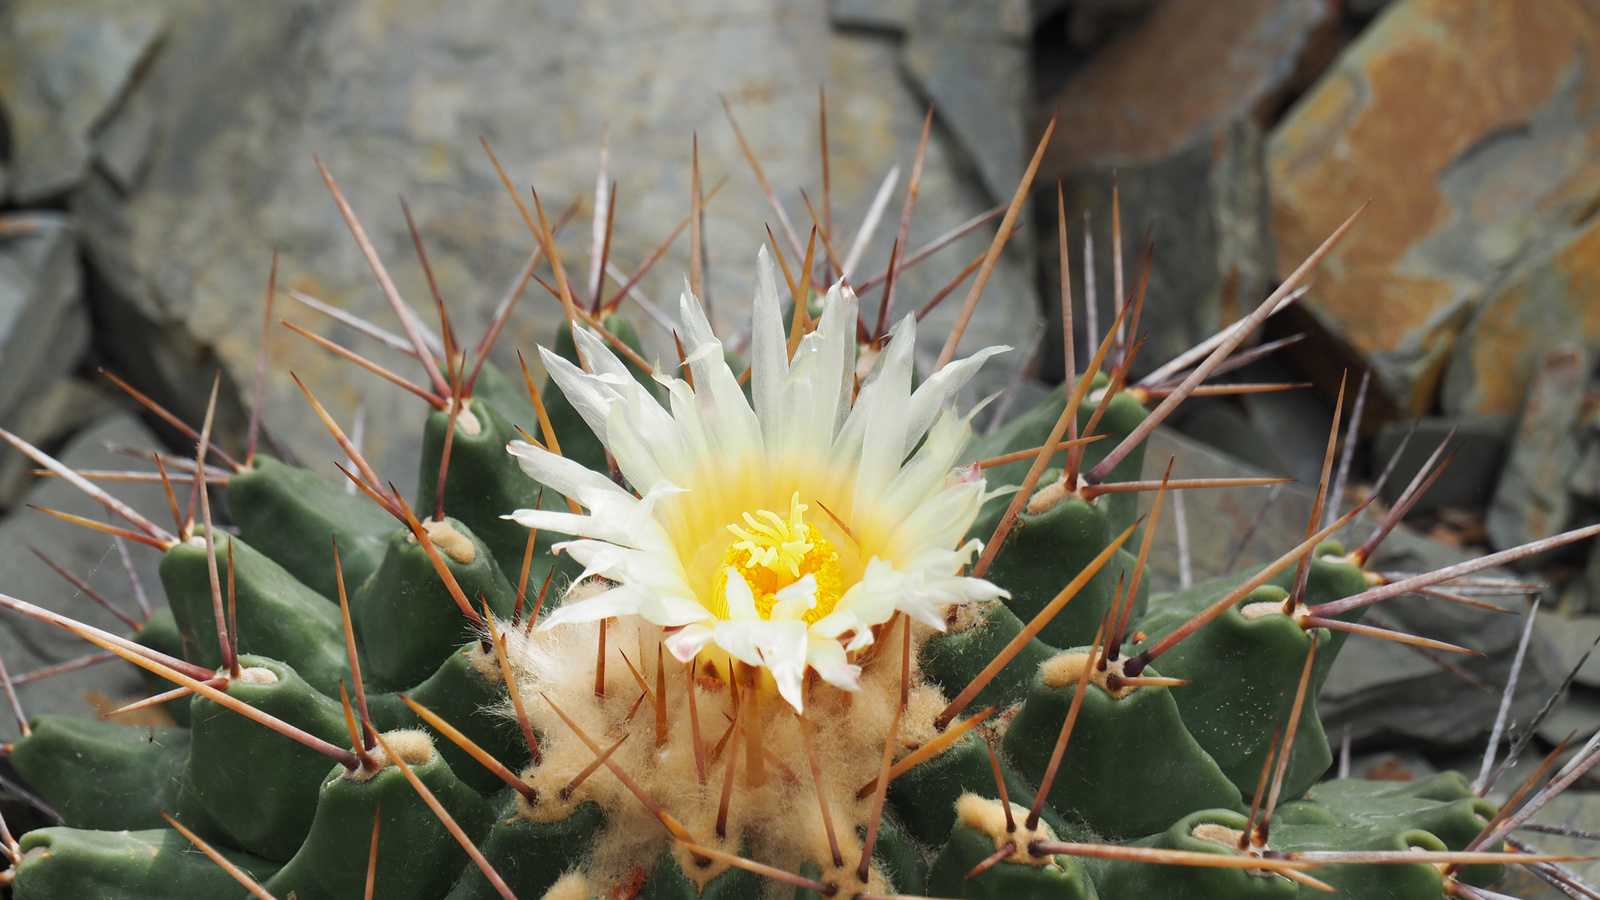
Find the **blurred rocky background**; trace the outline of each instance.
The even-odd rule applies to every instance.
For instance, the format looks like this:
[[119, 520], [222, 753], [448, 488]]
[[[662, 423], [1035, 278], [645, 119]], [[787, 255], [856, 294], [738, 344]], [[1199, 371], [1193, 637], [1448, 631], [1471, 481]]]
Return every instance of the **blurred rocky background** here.
[[[859, 284], [884, 270], [927, 110], [933, 121], [908, 246], [919, 247], [1008, 200], [1047, 121], [1058, 119], [1030, 205], [979, 305], [962, 350], [1003, 342], [1019, 348], [972, 392], [1010, 391], [987, 428], [1062, 377], [1056, 184], [1065, 196], [1078, 358], [1113, 315], [1112, 183], [1118, 189], [1128, 291], [1153, 243], [1139, 375], [1247, 313], [1354, 209], [1372, 201], [1357, 227], [1314, 272], [1311, 290], [1256, 337], [1294, 343], [1226, 377], [1238, 383], [1309, 382], [1309, 389], [1192, 399], [1157, 437], [1149, 459], [1200, 475], [1283, 474], [1299, 485], [1190, 494], [1187, 521], [1228, 521], [1189, 535], [1187, 565], [1158, 572], [1158, 589], [1260, 560], [1306, 523], [1339, 388], [1370, 378], [1343, 509], [1371, 494], [1382, 469], [1395, 465], [1356, 540], [1448, 435], [1457, 454], [1384, 551], [1392, 569], [1418, 570], [1600, 521], [1600, 1], [1588, 0], [704, 0], [679, 4], [512, 2], [390, 4], [376, 0], [0, 0], [0, 425], [82, 467], [133, 468], [128, 448], [193, 447], [99, 374], [104, 367], [190, 422], [199, 422], [214, 372], [224, 379], [217, 423], [224, 447], [241, 442], [273, 253], [282, 285], [399, 331], [315, 166], [318, 158], [338, 181], [401, 290], [420, 309], [431, 304], [397, 197], [408, 201], [457, 329], [474, 340], [534, 245], [478, 140], [490, 143], [521, 190], [535, 186], [551, 217], [576, 209], [558, 243], [581, 294], [587, 294], [599, 154], [617, 206], [607, 296], [689, 215], [695, 142], [706, 186], [704, 271], [714, 318], [737, 335], [768, 224], [790, 256], [818, 213]], [[1475, 762], [1525, 621], [1413, 596], [1379, 611], [1392, 624], [1478, 649], [1485, 659], [1441, 661], [1397, 645], [1352, 641], [1323, 698], [1336, 737], [1348, 730], [1359, 758], [1391, 775]], [[367, 454], [382, 475], [404, 484], [417, 468], [420, 401], [274, 325], [263, 415], [272, 447], [330, 475], [340, 455], [288, 377], [296, 372], [348, 428], [361, 410]], [[1510, 724], [1514, 734], [1600, 631], [1600, 555], [1583, 546], [1524, 561], [1514, 576], [1537, 584], [1540, 608]], [[0, 455], [0, 524], [117, 598], [133, 591], [117, 551], [24, 507], [76, 502], [10, 451]], [[644, 278], [623, 310], [643, 331], [648, 356], [671, 357], [670, 325], [690, 253], [685, 231]], [[127, 689], [127, 673], [105, 665], [22, 685], [26, 708], [89, 708]], [[8, 540], [0, 569], [8, 591], [103, 619], [92, 601]], [[989, 244], [992, 220], [902, 275], [900, 311], [926, 302]], [[559, 305], [535, 285], [521, 299], [493, 356], [504, 367], [553, 332]], [[417, 378], [413, 361], [282, 295], [274, 313]], [[14, 675], [73, 659], [81, 649], [7, 621], [0, 650]], [[1591, 663], [1543, 741], [1600, 725], [1600, 663]], [[723, 106], [738, 120], [784, 214], [772, 210]], [[1097, 309], [1085, 309], [1085, 232], [1093, 233]], [[939, 336], [952, 323], [963, 286], [922, 327]], [[166, 504], [145, 484], [118, 491], [154, 515]], [[826, 91], [828, 190], [823, 190], [819, 94]], [[134, 547], [132, 568], [160, 603], [147, 556]], [[1494, 600], [1521, 614], [1529, 597]]]

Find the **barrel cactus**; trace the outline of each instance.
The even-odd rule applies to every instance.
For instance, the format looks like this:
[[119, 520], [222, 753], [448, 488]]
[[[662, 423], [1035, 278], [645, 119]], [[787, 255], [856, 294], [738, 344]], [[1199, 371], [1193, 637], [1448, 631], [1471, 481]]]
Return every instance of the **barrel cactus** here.
[[[1017, 898], [1278, 898], [1333, 890], [1359, 898], [1486, 897], [1508, 861], [1553, 866], [1557, 859], [1507, 851], [1510, 830], [1597, 759], [1584, 753], [1529, 802], [1499, 807], [1457, 774], [1404, 783], [1325, 779], [1333, 758], [1317, 712], [1317, 690], [1351, 632], [1397, 637], [1358, 622], [1369, 604], [1499, 563], [1513, 554], [1399, 581], [1364, 569], [1373, 545], [1344, 548], [1326, 475], [1313, 523], [1271, 563], [1167, 595], [1151, 592], [1144, 572], [1172, 491], [1207, 486], [1145, 475], [1144, 439], [1291, 294], [1315, 257], [1250, 315], [1186, 358], [1130, 384], [1144, 285], [1130, 291], [1092, 357], [1039, 405], [976, 440], [956, 395], [998, 347], [956, 359], [959, 325], [930, 373], [915, 369], [916, 314], [869, 329], [850, 285], [817, 279], [816, 231], [803, 257], [786, 259], [777, 240], [757, 257], [746, 354], [715, 334], [692, 290], [681, 297], [678, 359], [649, 363], [616, 301], [583, 303], [565, 275], [543, 207], [516, 200], [538, 244], [519, 287], [545, 257], [567, 322], [541, 354], [547, 385], [484, 362], [515, 292], [474, 351], [462, 347], [446, 322], [436, 338], [404, 304], [330, 176], [327, 181], [400, 317], [424, 375], [423, 472], [410, 499], [373, 468], [308, 389], [306, 399], [348, 451], [356, 493], [250, 447], [235, 461], [210, 446], [210, 416], [195, 433], [194, 510], [170, 533], [15, 436], [3, 437], [125, 518], [115, 532], [158, 548], [169, 607], [124, 638], [1, 594], [4, 607], [56, 624], [139, 665], [179, 727], [159, 730], [42, 714], [8, 750], [15, 767], [67, 823], [4, 839], [17, 900], [99, 897], [492, 898], [996, 897]], [[1008, 209], [959, 319], [965, 322], [1028, 192], [1032, 167]], [[210, 482], [221, 481], [236, 533], [213, 523]]]

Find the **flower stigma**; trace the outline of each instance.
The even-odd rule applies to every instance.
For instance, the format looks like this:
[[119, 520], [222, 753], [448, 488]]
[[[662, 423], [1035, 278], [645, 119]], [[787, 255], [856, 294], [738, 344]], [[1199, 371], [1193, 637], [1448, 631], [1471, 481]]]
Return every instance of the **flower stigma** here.
[[803, 519], [809, 505], [800, 502], [799, 491], [792, 494], [789, 516], [785, 518], [770, 510], [761, 509], [743, 514], [745, 525], [729, 524], [727, 528], [737, 540], [728, 547], [719, 566], [715, 589], [717, 606], [727, 615], [726, 587], [730, 569], [736, 571], [750, 587], [760, 618], [772, 620], [779, 592], [809, 575], [813, 577], [816, 588], [808, 608], [798, 617], [811, 625], [832, 612], [842, 596], [844, 587], [839, 553], [832, 543]]

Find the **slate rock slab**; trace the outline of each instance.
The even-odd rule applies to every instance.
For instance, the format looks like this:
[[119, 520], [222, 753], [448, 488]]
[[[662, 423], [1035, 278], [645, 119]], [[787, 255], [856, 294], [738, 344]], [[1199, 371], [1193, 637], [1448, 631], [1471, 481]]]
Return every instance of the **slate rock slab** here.
[[127, 90], [131, 78], [158, 42], [164, 26], [161, 5], [148, 2], [85, 0], [20, 0], [0, 10], [0, 98], [11, 130], [10, 195], [14, 201], [24, 204], [62, 194], [82, 181], [93, 158], [93, 135]]
[[1356, 228], [1324, 259], [1305, 307], [1336, 337], [1364, 356], [1376, 370], [1377, 383], [1405, 413], [1428, 412], [1453, 343], [1485, 293], [1527, 248], [1583, 217], [1600, 192], [1600, 107], [1591, 99], [1600, 88], [1600, 17], [1585, 0], [1526, 3], [1509, 0], [1398, 0], [1385, 9], [1276, 127], [1269, 142], [1268, 167], [1273, 188], [1273, 232], [1279, 276], [1286, 275], [1368, 198], [1374, 201]]
[[[697, 5], [488, 1], [454, 9], [364, 0], [314, 0], [221, 6], [201, 0], [164, 0], [168, 29], [157, 53], [104, 130], [126, 140], [102, 151], [127, 163], [97, 169], [72, 199], [99, 282], [96, 314], [125, 336], [114, 362], [197, 422], [217, 363], [228, 373], [219, 433], [236, 437], [243, 428], [271, 253], [280, 251], [280, 282], [399, 330], [313, 164], [316, 154], [338, 180], [403, 294], [421, 309], [432, 305], [395, 196], [406, 195], [459, 332], [474, 340], [535, 243], [477, 141], [487, 137], [521, 191], [534, 184], [553, 218], [577, 198], [593, 198], [600, 135], [610, 123], [610, 174], [619, 184], [611, 261], [631, 272], [689, 211], [691, 139], [696, 133], [707, 186], [729, 179], [705, 211], [712, 313], [730, 335], [746, 323], [756, 253], [771, 223], [793, 264], [794, 251], [745, 163], [718, 96], [728, 99], [801, 239], [809, 223], [799, 188], [820, 202], [817, 85], [828, 86], [835, 229], [847, 249], [881, 180], [898, 162], [904, 185], [926, 108], [900, 77], [898, 42], [880, 33], [833, 34], [824, 5], [796, 0], [718, 0]], [[368, 410], [368, 455], [378, 472], [404, 485], [415, 475], [424, 403], [278, 328], [273, 335], [265, 421], [290, 451], [331, 477], [339, 453], [288, 376], [297, 373], [347, 427], [361, 402]], [[910, 243], [919, 246], [988, 207], [942, 136], [929, 149]], [[1004, 259], [960, 350], [1027, 341], [1036, 301], [1024, 265]], [[554, 334], [560, 307], [536, 285], [530, 285], [493, 356], [504, 367]], [[974, 233], [940, 256], [907, 271], [898, 291], [904, 311], [931, 295], [987, 244], [991, 233]], [[284, 300], [277, 313], [363, 351], [409, 378], [421, 377], [416, 364]], [[688, 267], [685, 234], [640, 287], [657, 305], [672, 311]], [[590, 228], [585, 210], [561, 238], [567, 269], [583, 282]], [[897, 192], [885, 227], [869, 245], [856, 278], [875, 275], [889, 255]], [[673, 358], [671, 338], [629, 303], [623, 309], [644, 331], [648, 358]], [[929, 335], [941, 334], [958, 311], [953, 301], [925, 320]], [[1002, 386], [1008, 373], [998, 366], [972, 389], [976, 397]]]
[[83, 302], [76, 233], [66, 216], [57, 213], [37, 212], [27, 215], [27, 227], [0, 236], [0, 425], [14, 426], [54, 383], [77, 365], [89, 342], [88, 310]]
[[[24, 508], [0, 521], [0, 579], [5, 593], [118, 634], [129, 634], [131, 629], [44, 565], [28, 548], [38, 548], [139, 619], [133, 589], [110, 536]], [[133, 666], [118, 660], [18, 686], [19, 699], [29, 715], [51, 712], [91, 717], [109, 708], [108, 702], [133, 698], [144, 688]], [[98, 649], [58, 628], [5, 611], [0, 629], [0, 653], [13, 677], [80, 657]], [[155, 450], [159, 445], [152, 434], [135, 418], [120, 411], [94, 422], [70, 442], [57, 458], [72, 468], [128, 468], [128, 458], [105, 448], [106, 441]], [[103, 507], [58, 479], [42, 479], [27, 493], [27, 503], [103, 520]], [[161, 485], [116, 484], [112, 493], [158, 522], [169, 517]], [[137, 544], [128, 547], [151, 605], [157, 608], [165, 604], [157, 571], [160, 551]], [[0, 715], [0, 741], [14, 740], [18, 732], [10, 714]]]
[[1588, 357], [1581, 348], [1568, 347], [1545, 353], [1533, 377], [1505, 467], [1488, 510], [1486, 526], [1491, 544], [1498, 550], [1551, 536], [1566, 528], [1572, 509], [1568, 483], [1578, 464], [1577, 422], [1588, 372]]
[[1383, 500], [1392, 506], [1430, 456], [1449, 438], [1456, 454], [1429, 490], [1419, 498], [1412, 510], [1422, 512], [1445, 506], [1463, 508], [1480, 508], [1489, 504], [1517, 423], [1512, 416], [1480, 415], [1422, 417], [1416, 420], [1385, 423], [1372, 447], [1371, 469], [1378, 473], [1388, 466], [1408, 434], [1412, 434], [1382, 490]]
[[[1059, 108], [1056, 136], [1041, 165], [1040, 183], [1065, 182], [1077, 304], [1082, 305], [1080, 230], [1084, 211], [1093, 215], [1101, 323], [1110, 322], [1113, 295], [1110, 202], [1111, 174], [1116, 171], [1121, 189], [1127, 291], [1133, 290], [1141, 237], [1149, 226], [1157, 246], [1143, 326], [1152, 332], [1140, 356], [1150, 365], [1166, 360], [1241, 315], [1265, 298], [1272, 272], [1262, 129], [1276, 98], [1296, 84], [1301, 69], [1327, 54], [1333, 20], [1327, 4], [1313, 0], [1168, 0], [1155, 6], [1102, 47], [1053, 94], [1039, 98], [1033, 109], [1035, 134]], [[1055, 198], [1047, 191], [1035, 205], [1045, 238], [1038, 244], [1045, 283], [1059, 285]], [[1059, 353], [1050, 369], [1060, 370]]]
[[1592, 360], [1600, 353], [1600, 249], [1600, 216], [1552, 252], [1538, 254], [1487, 296], [1460, 339], [1445, 376], [1441, 400], [1445, 409], [1481, 413], [1515, 414], [1544, 352], [1560, 343], [1574, 342], [1584, 349]]

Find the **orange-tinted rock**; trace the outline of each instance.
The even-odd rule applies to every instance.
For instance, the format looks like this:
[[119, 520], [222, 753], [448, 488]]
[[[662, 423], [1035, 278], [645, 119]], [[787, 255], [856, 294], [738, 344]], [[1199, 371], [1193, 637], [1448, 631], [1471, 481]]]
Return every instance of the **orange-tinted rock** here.
[[[1060, 119], [1039, 173], [1039, 183], [1065, 182], [1075, 255], [1082, 210], [1091, 210], [1096, 228], [1100, 322], [1109, 322], [1112, 292], [1109, 205], [1111, 173], [1116, 170], [1121, 188], [1126, 263], [1133, 281], [1140, 235], [1148, 224], [1157, 247], [1141, 330], [1151, 330], [1140, 357], [1147, 369], [1194, 344], [1265, 296], [1271, 274], [1260, 114], [1293, 87], [1309, 60], [1326, 58], [1332, 18], [1325, 0], [1166, 0], [1102, 48], [1053, 95], [1039, 101], [1037, 128], [1059, 107]], [[1047, 235], [1040, 242], [1044, 284], [1058, 284], [1054, 197], [1047, 197], [1038, 217]], [[1059, 353], [1045, 366], [1059, 371]]]
[[1479, 308], [1453, 356], [1445, 378], [1442, 401], [1452, 411], [1514, 414], [1519, 409], [1541, 355], [1549, 348], [1567, 340], [1585, 345], [1593, 356], [1600, 352], [1600, 219], [1595, 219], [1563, 247], [1533, 262], [1494, 292]]
[[1415, 413], [1429, 407], [1454, 341], [1483, 293], [1516, 259], [1528, 243], [1591, 204], [1600, 191], [1600, 14], [1585, 0], [1402, 0], [1389, 7], [1292, 111], [1271, 138], [1268, 165], [1273, 184], [1273, 233], [1280, 276], [1293, 268], [1365, 200], [1375, 201], [1358, 226], [1321, 264], [1307, 305], [1323, 323], [1369, 358], [1390, 396]]

